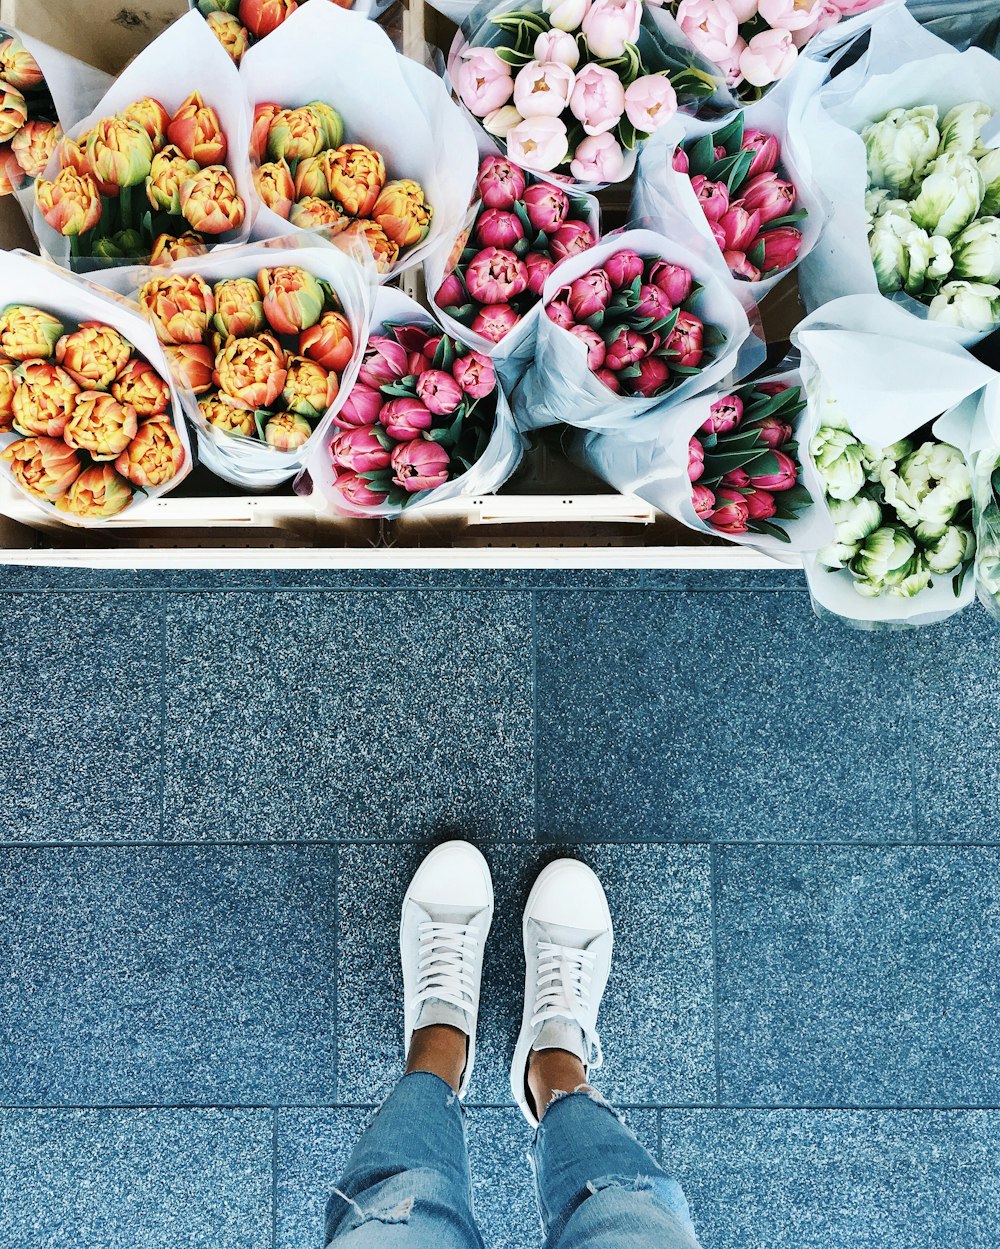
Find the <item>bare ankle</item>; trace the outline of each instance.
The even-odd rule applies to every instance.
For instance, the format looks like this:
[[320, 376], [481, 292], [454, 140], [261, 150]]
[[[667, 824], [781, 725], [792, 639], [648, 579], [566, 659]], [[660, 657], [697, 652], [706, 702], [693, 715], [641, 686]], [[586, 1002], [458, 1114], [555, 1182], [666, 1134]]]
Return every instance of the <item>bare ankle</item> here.
[[560, 1094], [570, 1093], [588, 1087], [584, 1065], [576, 1055], [562, 1049], [544, 1049], [530, 1052], [526, 1081], [537, 1119], [541, 1119], [551, 1102]]
[[468, 1048], [468, 1037], [460, 1030], [445, 1024], [434, 1024], [414, 1031], [406, 1064], [406, 1073], [428, 1072], [437, 1076], [458, 1091], [467, 1060]]

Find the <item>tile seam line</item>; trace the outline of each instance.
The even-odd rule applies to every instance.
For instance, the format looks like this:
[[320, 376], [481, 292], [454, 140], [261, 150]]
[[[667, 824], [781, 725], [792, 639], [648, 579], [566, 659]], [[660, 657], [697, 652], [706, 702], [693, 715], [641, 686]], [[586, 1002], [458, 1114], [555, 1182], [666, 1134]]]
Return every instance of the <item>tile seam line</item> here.
[[[906, 849], [931, 851], [994, 850], [1000, 849], [1000, 841], [858, 841], [790, 840], [741, 841], [674, 839], [632, 840], [610, 840], [590, 836], [574, 840], [563, 838], [539, 842], [505, 837], [477, 837], [477, 843], [490, 847], [543, 847], [574, 846], [683, 848], [687, 847], [744, 849], [759, 847], [779, 847], [824, 849], [883, 850]], [[123, 849], [193, 847], [203, 848], [304, 847], [420, 846], [426, 844], [429, 834], [417, 834], [406, 838], [295, 838], [259, 839], [218, 838], [214, 839], [182, 838], [147, 840], [9, 840], [0, 838], [0, 850], [33, 849]]]
[[277, 1107], [272, 1107], [271, 1114], [271, 1212], [271, 1234], [270, 1239], [271, 1249], [276, 1249], [277, 1243], [278, 1189], [278, 1124], [279, 1120]]
[[[615, 1102], [616, 1108], [626, 1112], [682, 1112], [689, 1111], [724, 1112], [918, 1113], [1000, 1113], [1000, 1105], [978, 1104], [827, 1104], [729, 1103], [720, 1105], [713, 1102], [675, 1103], [671, 1104]], [[95, 1103], [83, 1104], [41, 1103], [0, 1103], [0, 1111], [49, 1112], [119, 1112], [156, 1112], [163, 1111], [192, 1112], [226, 1112], [241, 1113], [266, 1111], [278, 1118], [284, 1112], [353, 1110], [376, 1111], [380, 1104], [351, 1102], [337, 1103], [313, 1102], [263, 1103]], [[513, 1103], [467, 1102], [463, 1103], [468, 1111], [483, 1110], [518, 1111]]]
[[489, 594], [535, 592], [546, 594], [600, 593], [651, 594], [729, 594], [740, 593], [793, 594], [805, 597], [808, 589], [795, 587], [697, 587], [679, 585], [672, 587], [653, 587], [641, 585], [603, 586], [537, 586], [521, 583], [494, 586], [428, 585], [417, 583], [398, 585], [363, 583], [355, 585], [313, 585], [291, 586], [268, 584], [233, 586], [176, 586], [160, 583], [143, 586], [119, 586], [101, 583], [85, 586], [63, 586], [56, 584], [44, 584], [34, 587], [16, 587], [0, 588], [0, 595], [38, 595], [55, 593], [69, 595], [115, 594], [136, 595], [159, 593], [178, 595], [323, 594], [348, 594], [360, 592], [398, 592], [452, 594]]

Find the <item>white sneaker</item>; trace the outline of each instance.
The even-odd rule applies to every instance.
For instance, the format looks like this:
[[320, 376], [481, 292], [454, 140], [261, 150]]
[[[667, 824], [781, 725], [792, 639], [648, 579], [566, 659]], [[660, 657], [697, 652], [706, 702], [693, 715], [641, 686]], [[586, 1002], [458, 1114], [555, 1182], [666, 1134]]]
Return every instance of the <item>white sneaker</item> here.
[[404, 993], [404, 1053], [408, 1053], [414, 1030], [439, 1023], [457, 1028], [469, 1036], [468, 1055], [459, 1093], [464, 1098], [472, 1075], [484, 948], [493, 917], [494, 895], [490, 869], [482, 853], [465, 841], [452, 841], [438, 846], [426, 856], [414, 875], [403, 902], [400, 930], [400, 940]]
[[587, 1074], [601, 1065], [604, 1057], [597, 1028], [597, 1016], [610, 971], [613, 942], [613, 926], [606, 895], [596, 874], [580, 861], [565, 859], [552, 863], [541, 872], [532, 889], [525, 910], [523, 925], [526, 977], [522, 1024], [511, 1067], [511, 1086], [514, 1099], [532, 1126], [537, 1126], [538, 1119], [531, 1107], [526, 1086], [527, 1064], [531, 1050], [564, 1049], [579, 1057]]

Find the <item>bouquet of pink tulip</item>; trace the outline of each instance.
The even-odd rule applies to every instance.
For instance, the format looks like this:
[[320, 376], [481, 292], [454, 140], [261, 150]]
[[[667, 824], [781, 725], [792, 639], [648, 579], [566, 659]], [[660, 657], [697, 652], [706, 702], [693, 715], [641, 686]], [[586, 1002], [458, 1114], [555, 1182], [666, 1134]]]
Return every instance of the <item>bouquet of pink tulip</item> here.
[[[190, 7], [201, 12], [213, 33], [237, 65], [249, 48], [281, 26], [306, 0], [189, 0]], [[340, 7], [348, 9], [354, 7], [354, 0], [330, 0]]]
[[434, 296], [436, 304], [464, 326], [493, 343], [499, 343], [541, 299], [543, 285], [558, 261], [587, 249], [597, 240], [588, 220], [589, 204], [551, 184], [533, 179], [505, 157], [492, 155], [481, 162], [477, 183], [481, 204], [462, 252]]
[[802, 231], [797, 225], [808, 215], [805, 209], [797, 206], [797, 191], [793, 183], [782, 176], [780, 142], [775, 136], [745, 127], [742, 112], [722, 128], [676, 148], [673, 158], [674, 170], [689, 177], [692, 189], [733, 277], [755, 283], [795, 264], [802, 244]]
[[449, 60], [449, 74], [461, 102], [504, 147], [511, 160], [524, 169], [563, 176], [596, 186], [622, 181], [633, 169], [637, 145], [667, 122], [681, 104], [712, 96], [713, 80], [680, 51], [670, 47], [660, 35], [642, 0], [529, 0], [528, 4], [509, 1], [492, 10], [478, 26], [473, 18], [456, 37]]
[[728, 87], [742, 100], [757, 100], [776, 82], [786, 77], [794, 67], [799, 52], [813, 36], [847, 18], [877, 7], [885, 0], [666, 0], [665, 6], [675, 18], [677, 26], [695, 50], [718, 67]]
[[809, 490], [799, 482], [802, 471], [793, 429], [806, 404], [800, 388], [783, 382], [758, 382], [743, 386], [713, 402], [709, 415], [689, 443], [688, 476], [692, 484], [692, 502], [697, 515], [720, 533], [731, 535], [747, 533], [768, 534], [787, 544], [790, 540], [780, 521], [793, 521], [813, 501]]

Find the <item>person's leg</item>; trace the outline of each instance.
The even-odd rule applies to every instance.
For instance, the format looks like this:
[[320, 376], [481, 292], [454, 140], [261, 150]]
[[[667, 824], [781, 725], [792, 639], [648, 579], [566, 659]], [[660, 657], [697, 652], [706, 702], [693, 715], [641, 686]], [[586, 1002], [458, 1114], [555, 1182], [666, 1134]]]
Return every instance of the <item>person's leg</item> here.
[[403, 968], [406, 1072], [359, 1141], [327, 1205], [326, 1243], [339, 1249], [483, 1249], [472, 1211], [471, 1183], [461, 1098], [467, 1089], [473, 1066], [483, 947], [492, 920], [493, 896], [488, 866], [473, 846], [452, 842], [432, 852], [417, 871], [404, 902], [400, 933]]
[[511, 1070], [511, 1088], [526, 1117], [537, 1129], [532, 1154], [539, 1204], [548, 1249], [698, 1249], [684, 1195], [589, 1083], [589, 1072], [604, 1060], [596, 1020], [610, 969], [613, 929], [606, 898], [597, 877], [584, 865], [565, 859], [544, 870], [531, 892], [524, 916], [524, 941], [527, 972], [523, 1020]]

